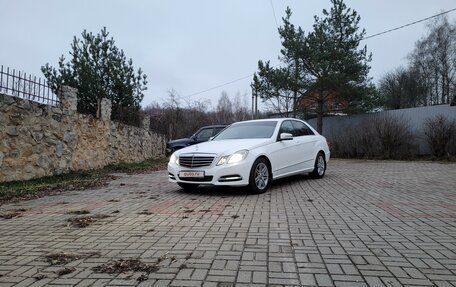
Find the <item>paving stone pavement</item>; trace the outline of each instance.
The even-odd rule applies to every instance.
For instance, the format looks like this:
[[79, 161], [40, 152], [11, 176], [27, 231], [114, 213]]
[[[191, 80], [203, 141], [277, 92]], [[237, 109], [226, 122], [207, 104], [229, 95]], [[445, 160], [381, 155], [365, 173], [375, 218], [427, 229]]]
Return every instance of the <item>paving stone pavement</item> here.
[[[0, 220], [0, 286], [440, 286], [456, 286], [456, 164], [425, 162], [331, 160], [325, 178], [315, 181], [303, 175], [275, 182], [269, 193], [259, 195], [249, 194], [245, 189], [225, 188], [204, 188], [188, 194], [167, 181], [166, 171], [137, 175], [122, 175], [102, 189], [72, 192], [0, 206], [0, 213], [23, 208], [21, 217]], [[142, 272], [129, 272], [118, 274], [97, 273], [91, 268], [119, 258], [127, 259], [138, 258], [148, 264], [158, 264], [159, 270], [149, 274]], [[72, 227], [67, 220], [77, 215], [67, 213], [75, 210], [89, 210], [91, 215], [109, 215], [84, 228]], [[61, 265], [50, 265], [43, 256], [62, 252], [82, 256], [78, 259]], [[58, 271], [69, 267], [69, 274], [58, 276]]]

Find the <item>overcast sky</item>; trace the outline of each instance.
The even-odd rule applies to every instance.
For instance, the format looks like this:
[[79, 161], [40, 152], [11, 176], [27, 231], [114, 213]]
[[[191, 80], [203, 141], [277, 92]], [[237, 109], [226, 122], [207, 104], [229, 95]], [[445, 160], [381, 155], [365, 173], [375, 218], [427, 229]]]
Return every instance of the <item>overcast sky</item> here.
[[[292, 22], [307, 31], [311, 30], [314, 15], [321, 15], [322, 8], [330, 8], [330, 0], [297, 0], [293, 1], [263, 0], [180, 0], [123, 1], [117, 0], [80, 0], [76, 1], [50, 0], [0, 0], [0, 64], [42, 77], [40, 67], [47, 63], [56, 66], [59, 56], [64, 54], [67, 58], [73, 36], [78, 35], [85, 29], [97, 33], [105, 26], [115, 40], [118, 47], [124, 50], [136, 68], [141, 67], [148, 76], [148, 87], [142, 106], [155, 102], [162, 102], [167, 99], [168, 90], [174, 89], [185, 100], [208, 99], [215, 106], [222, 91], [226, 91], [232, 98], [236, 93], [247, 94], [249, 102], [251, 77], [204, 93], [189, 97], [189, 95], [253, 74], [257, 69], [258, 60], [271, 60], [272, 64], [279, 64], [277, 59], [281, 47], [276, 22], [280, 27], [287, 5], [293, 10]], [[456, 7], [456, 0], [347, 0], [346, 4], [356, 10], [361, 16], [361, 25], [370, 35], [415, 21]], [[363, 42], [373, 54], [371, 74], [375, 82], [385, 73], [405, 63], [407, 54], [413, 49], [415, 43], [424, 33], [426, 23], [420, 23], [403, 29], [367, 40]], [[447, 15], [451, 21], [456, 21], [456, 11]]]

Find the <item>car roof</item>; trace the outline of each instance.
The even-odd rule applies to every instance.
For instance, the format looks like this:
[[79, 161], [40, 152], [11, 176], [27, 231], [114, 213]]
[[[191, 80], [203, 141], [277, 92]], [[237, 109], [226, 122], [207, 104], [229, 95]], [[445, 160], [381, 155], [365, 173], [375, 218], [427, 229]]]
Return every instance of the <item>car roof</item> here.
[[228, 125], [210, 125], [201, 127], [202, 128], [210, 128], [221, 127], [225, 127]]
[[259, 119], [249, 120], [236, 122], [234, 123], [247, 122], [254, 122], [271, 121], [279, 121], [279, 122], [287, 120], [297, 120], [302, 121], [302, 120], [295, 118], [268, 118], [266, 119]]

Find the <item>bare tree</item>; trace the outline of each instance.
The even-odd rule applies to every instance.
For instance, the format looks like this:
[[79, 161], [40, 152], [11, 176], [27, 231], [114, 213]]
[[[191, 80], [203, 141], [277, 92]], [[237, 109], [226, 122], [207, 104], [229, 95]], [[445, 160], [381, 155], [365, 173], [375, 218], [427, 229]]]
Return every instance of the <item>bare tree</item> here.
[[442, 16], [430, 22], [427, 26], [427, 34], [416, 43], [414, 51], [409, 55], [410, 65], [420, 73], [419, 81], [425, 84], [427, 94], [425, 104], [445, 104], [450, 103], [455, 96], [456, 90], [456, 22], [450, 23], [446, 16]]
[[226, 91], [223, 91], [220, 98], [219, 98], [216, 110], [216, 115], [217, 119], [220, 124], [224, 124], [233, 122], [233, 105]]
[[238, 92], [235, 97], [233, 101], [233, 120], [236, 121], [241, 121], [249, 119], [251, 115], [250, 114], [249, 108], [247, 102], [247, 96], [245, 93], [242, 95]]
[[389, 72], [382, 77], [379, 83], [379, 89], [380, 93], [383, 97], [384, 106], [389, 109], [396, 109], [421, 106], [425, 105], [426, 93], [426, 87], [423, 83], [419, 81], [420, 77], [419, 72], [412, 67], [408, 68], [400, 67], [393, 72]]

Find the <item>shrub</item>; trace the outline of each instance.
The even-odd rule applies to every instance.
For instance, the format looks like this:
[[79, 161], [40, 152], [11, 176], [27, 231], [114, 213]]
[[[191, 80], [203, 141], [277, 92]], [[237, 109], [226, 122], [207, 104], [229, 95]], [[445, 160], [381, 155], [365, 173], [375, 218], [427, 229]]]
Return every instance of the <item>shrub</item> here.
[[415, 147], [413, 144], [414, 137], [409, 124], [408, 120], [401, 117], [395, 117], [385, 116], [383, 117], [374, 116], [370, 117], [366, 117], [364, 121], [360, 124], [344, 128], [342, 132], [333, 132], [330, 138], [332, 154], [336, 157], [376, 158], [391, 159], [402, 159], [409, 158], [414, 155]]
[[424, 127], [425, 139], [429, 146], [432, 155], [438, 157], [448, 157], [455, 154], [456, 134], [456, 120], [450, 120], [442, 115], [437, 115], [437, 116], [428, 118], [425, 120]]

